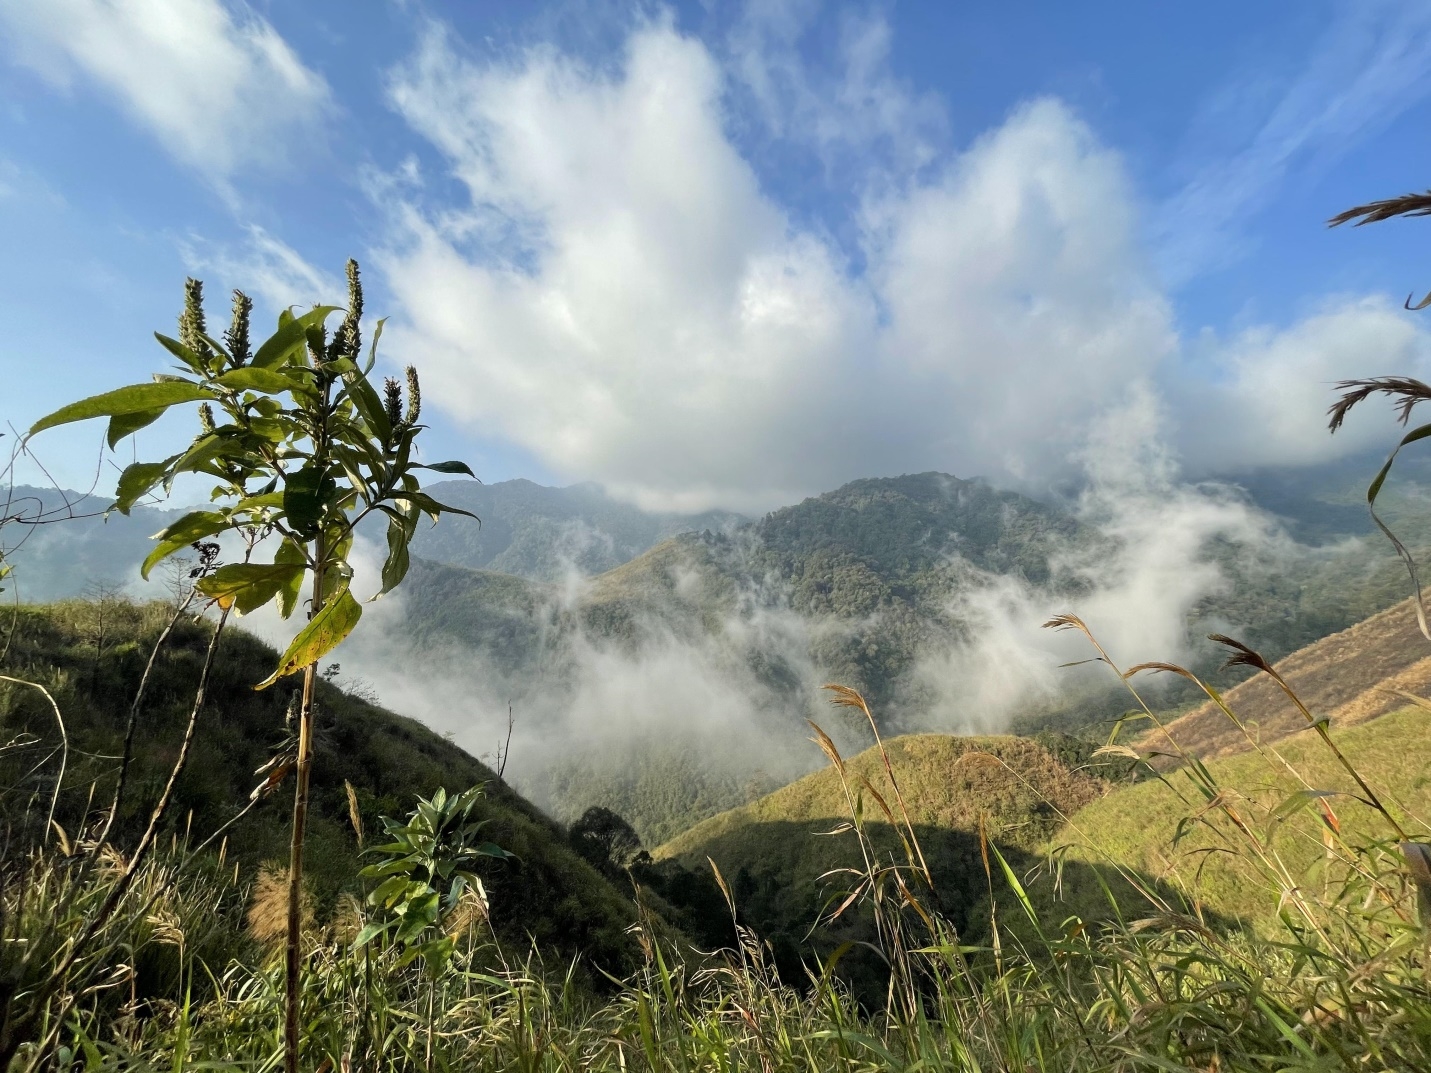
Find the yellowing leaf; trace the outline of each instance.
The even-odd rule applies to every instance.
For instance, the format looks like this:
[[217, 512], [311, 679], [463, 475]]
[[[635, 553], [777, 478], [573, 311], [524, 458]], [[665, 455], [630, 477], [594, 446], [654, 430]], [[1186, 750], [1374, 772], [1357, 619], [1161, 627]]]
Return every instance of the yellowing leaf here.
[[344, 640], [356, 625], [361, 616], [362, 608], [346, 588], [339, 595], [331, 599], [297, 635], [287, 649], [274, 673], [254, 688], [262, 690], [269, 687], [283, 677], [319, 660]]

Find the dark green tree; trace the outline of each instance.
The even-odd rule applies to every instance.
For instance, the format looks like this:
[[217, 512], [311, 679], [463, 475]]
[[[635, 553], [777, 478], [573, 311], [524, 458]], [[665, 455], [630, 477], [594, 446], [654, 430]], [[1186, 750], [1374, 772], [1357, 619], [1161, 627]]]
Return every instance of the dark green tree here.
[[622, 816], [610, 809], [593, 805], [569, 828], [569, 838], [573, 847], [583, 858], [608, 875], [618, 874], [632, 864], [642, 852], [641, 841], [634, 829]]

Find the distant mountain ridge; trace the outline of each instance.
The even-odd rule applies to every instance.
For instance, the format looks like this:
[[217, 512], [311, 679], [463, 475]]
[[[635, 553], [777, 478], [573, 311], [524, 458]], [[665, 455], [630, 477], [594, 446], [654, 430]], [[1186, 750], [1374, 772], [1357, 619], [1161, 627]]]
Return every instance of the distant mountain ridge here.
[[[482, 523], [456, 517], [418, 531], [412, 573], [391, 602], [401, 602], [401, 625], [380, 638], [369, 660], [427, 669], [418, 676], [460, 678], [435, 711], [447, 727], [469, 722], [486, 746], [493, 718], [512, 701], [530, 737], [523, 788], [564, 821], [597, 803], [626, 814], [645, 837], [659, 840], [701, 817], [746, 801], [751, 788], [795, 777], [812, 763], [804, 719], [825, 712], [819, 686], [833, 680], [862, 690], [888, 731], [990, 728], [990, 716], [953, 697], [937, 724], [924, 717], [949, 682], [937, 659], [973, 637], [966, 596], [1010, 580], [1034, 586], [1052, 612], [1070, 605], [1092, 582], [1067, 563], [1106, 561], [1118, 542], [1062, 507], [971, 479], [930, 472], [856, 480], [749, 522], [727, 511], [690, 515], [652, 513], [614, 500], [592, 484], [554, 490], [529, 482], [444, 481], [430, 486], [436, 496], [480, 515]], [[1393, 604], [1405, 594], [1404, 573], [1386, 548], [1374, 541], [1360, 555], [1310, 553], [1293, 563], [1251, 564], [1231, 545], [1207, 548], [1231, 584], [1191, 609], [1189, 635], [1230, 630], [1274, 659]], [[145, 506], [128, 518], [89, 519], [38, 528], [15, 561], [25, 600], [78, 594], [90, 579], [128, 580], [171, 513]], [[1051, 702], [1012, 714], [1020, 731], [1083, 727], [1121, 714], [1123, 707], [1105, 694], [1066, 692]], [[1285, 517], [1316, 520], [1321, 504], [1354, 504], [1359, 476], [1344, 465], [1336, 482], [1282, 485], [1265, 473], [1260, 479]], [[1388, 511], [1412, 535], [1420, 506], [1415, 481], [1407, 481]], [[1314, 538], [1328, 538], [1352, 517], [1334, 512]], [[1161, 701], [1172, 707], [1189, 700], [1175, 686]], [[658, 726], [659, 751], [639, 735]], [[1215, 670], [1209, 645], [1201, 669]], [[364, 659], [345, 648], [344, 665]]]
[[600, 486], [590, 482], [554, 489], [522, 478], [487, 485], [470, 481], [443, 481], [427, 489], [438, 500], [471, 511], [481, 519], [481, 525], [459, 515], [444, 519], [441, 526], [421, 529], [413, 544], [413, 552], [434, 561], [546, 581], [559, 580], [568, 574], [595, 575], [617, 568], [660, 542], [684, 532], [726, 532], [748, 522], [744, 516], [720, 509], [700, 513], [650, 512], [610, 497]]
[[[441, 481], [427, 487], [439, 499], [477, 514], [479, 521], [456, 515], [445, 517], [441, 526], [421, 526], [412, 545], [413, 552], [430, 560], [542, 581], [600, 574], [620, 566], [664, 540], [683, 532], [727, 532], [747, 522], [742, 515], [720, 509], [694, 514], [650, 512], [610, 497], [597, 485], [587, 483], [557, 489], [520, 479], [486, 485], [473, 481]], [[11, 513], [30, 519], [42, 511], [55, 518], [69, 512], [76, 516], [37, 526], [17, 525], [6, 531], [9, 547], [24, 539], [13, 560], [24, 599], [41, 601], [77, 596], [94, 583], [124, 586], [138, 584], [138, 567], [152, 546], [151, 537], [188, 508], [153, 505], [136, 506], [129, 516], [103, 513], [113, 499], [107, 496], [18, 486], [10, 492]], [[376, 518], [362, 530], [379, 545], [383, 542], [383, 519]]]

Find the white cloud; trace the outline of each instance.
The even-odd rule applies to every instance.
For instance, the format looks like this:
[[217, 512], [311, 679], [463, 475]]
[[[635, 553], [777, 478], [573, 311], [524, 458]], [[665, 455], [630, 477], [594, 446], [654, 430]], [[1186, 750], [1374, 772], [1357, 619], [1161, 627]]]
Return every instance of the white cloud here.
[[[862, 199], [855, 259], [823, 229], [798, 223], [764, 188], [727, 128], [730, 81], [707, 47], [659, 21], [635, 30], [620, 61], [596, 68], [545, 46], [482, 63], [465, 58], [436, 30], [391, 81], [393, 104], [441, 153], [470, 194], [466, 205], [424, 204], [425, 188], [401, 181], [387, 186], [397, 225], [381, 263], [404, 316], [395, 344], [421, 363], [436, 400], [458, 418], [522, 445], [564, 478], [593, 479], [648, 506], [764, 508], [862, 476], [934, 469], [1037, 484], [1086, 471], [1089, 430], [1146, 397], [1162, 408], [1164, 436], [1199, 467], [1331, 458], [1367, 445], [1367, 431], [1327, 437], [1322, 419], [1333, 379], [1413, 368], [1426, 347], [1421, 330], [1383, 302], [1350, 299], [1291, 326], [1184, 346], [1140, 238], [1140, 205], [1121, 159], [1060, 101], [1034, 100], [941, 164], [913, 166]], [[912, 121], [898, 111], [884, 121], [897, 132]]]
[[411, 322], [404, 347], [422, 357], [424, 375], [450, 410], [533, 448], [554, 470], [576, 477], [595, 476], [642, 499], [692, 505], [713, 500], [769, 503], [808, 489], [810, 458], [851, 460], [862, 436], [848, 437], [846, 408], [874, 334], [875, 310], [868, 294], [848, 280], [837, 255], [816, 237], [795, 231], [780, 209], [762, 194], [753, 171], [725, 138], [720, 119], [721, 72], [702, 46], [659, 26], [634, 35], [623, 71], [611, 76], [545, 50], [532, 51], [511, 67], [477, 68], [457, 58], [440, 36], [431, 38], [394, 84], [393, 97], [408, 120], [443, 150], [472, 194], [473, 211], [460, 219], [408, 216], [409, 239], [385, 260], [391, 287]]
[[1180, 435], [1188, 463], [1204, 470], [1235, 470], [1268, 464], [1304, 465], [1320, 463], [1375, 446], [1388, 446], [1395, 434], [1389, 410], [1372, 403], [1357, 409], [1334, 438], [1327, 433], [1327, 408], [1336, 396], [1332, 386], [1340, 380], [1393, 374], [1431, 379], [1431, 340], [1412, 316], [1384, 298], [1339, 299], [1280, 331], [1264, 326], [1249, 329], [1226, 341], [1208, 339], [1203, 348], [1220, 375], [1216, 381], [1185, 384]]
[[324, 78], [306, 67], [272, 25], [242, 4], [227, 5], [217, 0], [0, 0], [0, 21], [7, 25], [14, 57], [60, 87], [68, 85], [77, 71], [114, 96], [126, 111], [153, 134], [171, 155], [223, 186], [240, 171], [273, 166], [287, 159], [288, 135], [309, 129], [330, 108], [330, 93]]
[[[756, 114], [772, 136], [783, 141], [808, 144], [816, 150], [827, 168], [833, 169], [851, 150], [863, 170], [904, 172], [930, 164], [946, 135], [947, 119], [943, 104], [934, 93], [921, 93], [893, 74], [889, 62], [893, 32], [886, 18], [873, 12], [861, 16], [845, 11], [832, 16], [818, 0], [764, 0], [747, 4], [728, 38], [729, 64], [733, 81], [747, 92]], [[834, 69], [820, 70], [802, 53], [801, 44], [813, 30], [830, 21], [838, 25]]]
[[694, 506], [714, 501], [751, 508], [791, 499], [859, 474], [933, 468], [1016, 476], [1047, 473], [1091, 414], [1116, 401], [1127, 382], [1153, 368], [1171, 346], [1165, 306], [1141, 281], [1131, 244], [1132, 198], [1119, 164], [1065, 108], [1050, 100], [1025, 108], [926, 185], [872, 206], [867, 223], [870, 271], [857, 278], [825, 236], [799, 229], [766, 193], [723, 129], [721, 70], [703, 46], [659, 24], [635, 33], [619, 71], [596, 71], [548, 50], [532, 50], [506, 65], [480, 67], [458, 57], [441, 36], [433, 36], [394, 82], [393, 98], [405, 117], [443, 151], [472, 194], [472, 211], [460, 215], [408, 212], [407, 233], [384, 264], [409, 321], [405, 348], [423, 356], [425, 372], [453, 412], [516, 439], [561, 474], [598, 479], [643, 501]]
[[200, 276], [216, 274], [224, 287], [240, 289], [274, 312], [296, 305], [303, 307], [321, 304], [343, 304], [346, 298], [346, 283], [336, 275], [319, 270], [292, 248], [257, 225], [248, 225], [246, 241], [239, 245], [216, 243], [192, 236], [180, 244], [180, 251], [190, 271]]

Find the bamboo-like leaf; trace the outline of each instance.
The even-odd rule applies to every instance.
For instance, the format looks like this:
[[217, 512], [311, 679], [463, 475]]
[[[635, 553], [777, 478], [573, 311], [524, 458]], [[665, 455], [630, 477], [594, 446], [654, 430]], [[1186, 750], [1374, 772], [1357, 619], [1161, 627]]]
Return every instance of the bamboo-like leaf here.
[[132, 385], [88, 398], [68, 405], [40, 419], [32, 425], [27, 435], [32, 436], [43, 430], [60, 425], [100, 417], [144, 413], [156, 410], [162, 411], [171, 405], [214, 398], [211, 392], [202, 386], [184, 380], [176, 379], [153, 383]]
[[356, 625], [362, 614], [361, 606], [346, 588], [335, 597], [330, 599], [294, 639], [281, 659], [278, 668], [266, 679], [254, 688], [262, 690], [269, 687], [283, 677], [319, 660], [344, 640]]

